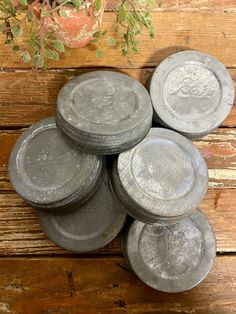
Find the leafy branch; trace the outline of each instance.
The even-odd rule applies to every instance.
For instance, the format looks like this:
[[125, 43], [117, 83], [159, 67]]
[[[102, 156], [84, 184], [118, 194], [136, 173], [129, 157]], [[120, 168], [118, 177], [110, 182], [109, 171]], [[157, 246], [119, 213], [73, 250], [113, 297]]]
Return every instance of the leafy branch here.
[[[13, 50], [21, 54], [23, 62], [31, 62], [34, 67], [45, 67], [46, 63], [46, 59], [59, 60], [62, 54], [67, 54], [64, 44], [57, 36], [57, 32], [46, 25], [45, 20], [50, 19], [56, 23], [55, 17], [59, 15], [61, 18], [65, 19], [69, 17], [68, 6], [79, 13], [82, 8], [86, 14], [89, 14], [89, 8], [95, 8], [94, 13], [99, 12], [103, 4], [103, 0], [0, 0], [0, 31], [5, 37], [5, 45], [11, 46]], [[107, 44], [113, 47], [120, 47], [123, 55], [127, 55], [129, 51], [138, 52], [140, 44], [139, 35], [145, 30], [149, 33], [150, 37], [154, 37], [154, 31], [151, 22], [151, 8], [156, 5], [155, 0], [119, 0], [115, 10], [116, 18], [115, 31], [117, 35], [115, 39], [109, 35], [108, 30], [102, 30], [99, 17], [94, 15], [96, 17], [99, 30], [93, 36], [93, 42], [97, 44], [96, 56], [100, 57], [104, 56], [103, 46]]]

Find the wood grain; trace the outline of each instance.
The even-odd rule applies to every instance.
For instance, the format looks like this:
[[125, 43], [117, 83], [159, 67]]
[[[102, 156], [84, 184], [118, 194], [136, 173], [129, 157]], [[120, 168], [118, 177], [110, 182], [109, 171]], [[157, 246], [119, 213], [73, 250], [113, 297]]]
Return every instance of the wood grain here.
[[[70, 253], [61, 249], [52, 243], [43, 233], [38, 223], [37, 218], [36, 211], [30, 207], [15, 193], [5, 193], [0, 195], [0, 256], [35, 255], [49, 255], [66, 254]], [[216, 233], [217, 243], [217, 248], [218, 252], [236, 252], [236, 190], [218, 190], [209, 190], [205, 198], [201, 204], [203, 210], [208, 216]], [[96, 252], [91, 252], [91, 254], [98, 253], [104, 253], [108, 254], [115, 253], [121, 253], [120, 242], [120, 236], [114, 240], [106, 247]]]
[[1, 298], [0, 307], [1, 313], [20, 313], [24, 314], [53, 313], [77, 314], [112, 313], [150, 313], [171, 314], [175, 313], [226, 314], [235, 314], [236, 302], [236, 256], [227, 257], [219, 255], [212, 270], [202, 283], [188, 292], [173, 294], [165, 294], [150, 288], [140, 281], [128, 268], [123, 259], [119, 257], [111, 258], [96, 258], [90, 259], [86, 258], [22, 259], [0, 259], [0, 292]]
[[[223, 128], [217, 130], [200, 140], [193, 142], [199, 149], [205, 158], [209, 171], [209, 188], [236, 188], [236, 162], [235, 164], [236, 156], [236, 130], [234, 129]], [[5, 191], [12, 191], [7, 175], [7, 166], [10, 153], [15, 142], [22, 132], [24, 130], [12, 131], [0, 131], [0, 147], [5, 148], [0, 150], [0, 190]]]
[[[58, 93], [62, 86], [68, 81], [85, 72], [92, 71], [92, 69], [71, 69], [69, 70], [52, 70], [33, 72], [29, 70], [0, 71], [0, 127], [16, 127], [27, 126], [40, 119], [55, 114], [55, 106]], [[138, 80], [145, 85], [153, 70], [153, 68], [138, 69], [116, 69], [112, 69], [126, 74]], [[232, 126], [236, 126], [236, 105], [234, 105], [229, 115], [222, 125], [227, 127]], [[231, 69], [229, 72], [233, 80], [236, 88], [236, 69]]]
[[[155, 39], [152, 40], [145, 34], [141, 37], [142, 43], [139, 54], [130, 54], [129, 57], [123, 57], [118, 49], [105, 47], [105, 58], [95, 58], [95, 47], [91, 45], [80, 49], [71, 49], [71, 55], [62, 59], [58, 62], [53, 62], [49, 63], [49, 67], [68, 68], [79, 67], [110, 66], [124, 68], [137, 68], [157, 65], [162, 60], [167, 56], [175, 52], [188, 49], [195, 49], [203, 51], [213, 55], [228, 67], [236, 67], [236, 34], [234, 30], [236, 29], [236, 13], [195, 13], [183, 12], [179, 13], [169, 12], [153, 12], [153, 25], [156, 32]], [[30, 66], [21, 62], [19, 55], [21, 53], [15, 53], [2, 43], [5, 38], [1, 37], [0, 42], [1, 47], [0, 54], [0, 63], [2, 68], [19, 68], [28, 67]], [[115, 21], [115, 14], [106, 12], [103, 19], [103, 28], [112, 31]]]
[[[156, 0], [156, 6], [153, 10], [153, 11], [176, 12], [186, 11], [191, 12], [198, 12], [203, 11], [203, 12], [207, 11], [212, 12], [235, 12], [236, 10], [236, 5], [235, 0], [163, 0], [165, 1]], [[118, 2], [117, 0], [108, 0], [106, 7], [106, 11], [110, 11], [114, 9], [116, 6]]]

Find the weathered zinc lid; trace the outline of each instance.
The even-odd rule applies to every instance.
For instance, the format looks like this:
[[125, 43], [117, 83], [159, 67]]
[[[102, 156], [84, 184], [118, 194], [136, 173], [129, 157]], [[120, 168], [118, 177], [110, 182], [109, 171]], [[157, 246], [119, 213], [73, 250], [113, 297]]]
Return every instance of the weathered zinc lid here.
[[101, 141], [101, 136], [91, 136], [87, 134], [79, 133], [74, 130], [68, 125], [64, 122], [59, 113], [57, 113], [57, 125], [59, 129], [63, 132], [70, 138], [79, 146], [80, 150], [91, 154], [102, 155], [107, 154], [105, 155], [115, 154], [120, 152], [125, 151], [131, 148], [137, 144], [145, 137], [149, 130], [151, 126], [152, 118], [153, 114], [151, 110], [148, 116], [144, 119], [143, 123], [139, 127], [134, 129], [127, 134], [126, 133], [126, 138], [124, 141], [125, 135], [121, 134], [116, 136], [107, 137], [103, 136]]
[[34, 124], [21, 135], [14, 146], [9, 161], [9, 174], [11, 182], [16, 191], [27, 201], [37, 207], [48, 209], [56, 207], [65, 206], [72, 202], [92, 193], [95, 186], [101, 175], [103, 159], [97, 156], [84, 154], [79, 151], [77, 146], [68, 141], [56, 128], [55, 118], [46, 118]]
[[[183, 136], [173, 131], [161, 128], [152, 128], [145, 139], [132, 149], [119, 155], [116, 166], [118, 177], [114, 176], [115, 172], [113, 168], [113, 181], [115, 189], [121, 199], [125, 193], [127, 198], [123, 198], [130, 215], [137, 219], [138, 215], [144, 217], [141, 220], [148, 223], [153, 222], [157, 222], [161, 219], [175, 219], [183, 216], [189, 213], [197, 207], [207, 191], [208, 179], [208, 171], [204, 160], [197, 148], [187, 139]], [[133, 210], [137, 215], [132, 215]], [[150, 219], [145, 220], [145, 216]]]
[[149, 90], [154, 110], [154, 119], [170, 127], [192, 139], [201, 137], [207, 135], [220, 125], [225, 119], [232, 108], [234, 96], [234, 89], [233, 82], [225, 66], [213, 57], [204, 53], [196, 51], [183, 51], [172, 55], [165, 59], [155, 70], [151, 79]]
[[143, 208], [138, 206], [129, 196], [126, 192], [121, 183], [117, 172], [117, 167], [116, 163], [114, 163], [112, 171], [112, 175], [110, 183], [113, 192], [120, 200], [124, 205], [125, 203], [125, 209], [128, 214], [135, 219], [142, 222], [151, 224], [156, 223], [162, 224], [163, 225], [167, 225], [175, 223], [181, 219], [185, 218], [189, 213], [187, 211], [185, 214], [176, 216], [168, 217], [161, 215], [159, 216], [155, 214], [153, 216], [150, 212], [146, 212]]
[[39, 217], [39, 221], [44, 231], [53, 242], [65, 249], [78, 252], [85, 252], [101, 248], [113, 240], [120, 231], [125, 223], [126, 215], [123, 211], [123, 205], [113, 197], [113, 195], [110, 190], [106, 174], [105, 175], [104, 180], [97, 191], [91, 199], [76, 211], [64, 214], [44, 212], [38, 212]]
[[124, 74], [108, 71], [97, 71], [83, 74], [68, 82], [61, 90], [58, 96], [57, 105], [57, 116], [58, 124], [64, 132], [79, 144], [92, 153], [97, 150], [97, 153], [104, 154], [116, 153], [123, 150], [135, 145], [137, 141], [141, 141], [148, 131], [151, 125], [152, 115], [152, 107], [149, 94], [141, 83]]
[[208, 221], [207, 217], [200, 210], [194, 210], [190, 216], [173, 225], [168, 226], [152, 225], [148, 225], [138, 221], [134, 221], [127, 232], [123, 247], [127, 259], [132, 269], [143, 282], [155, 289], [166, 292], [180, 292], [188, 290], [192, 288], [201, 282], [205, 278], [212, 267], [216, 256], [216, 242], [214, 232]]

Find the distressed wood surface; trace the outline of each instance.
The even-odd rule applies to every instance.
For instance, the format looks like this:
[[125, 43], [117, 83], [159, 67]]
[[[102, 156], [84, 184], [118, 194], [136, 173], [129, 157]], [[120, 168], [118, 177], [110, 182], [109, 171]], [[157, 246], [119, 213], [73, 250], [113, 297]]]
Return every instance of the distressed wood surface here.
[[[178, 294], [167, 294], [160, 293], [144, 285], [128, 268], [121, 256], [120, 236], [104, 248], [86, 255], [71, 254], [53, 244], [43, 233], [38, 223], [35, 210], [28, 206], [12, 189], [7, 174], [7, 162], [11, 148], [21, 133], [21, 129], [44, 117], [55, 114], [56, 95], [65, 82], [85, 71], [103, 67], [110, 67], [128, 74], [139, 80], [144, 84], [155, 66], [171, 53], [188, 49], [197, 49], [213, 55], [227, 66], [235, 83], [236, 80], [236, 37], [236, 0], [165, 0], [162, 8], [157, 8], [153, 14], [156, 37], [152, 42], [147, 35], [143, 36], [140, 54], [131, 54], [127, 57], [122, 57], [117, 49], [105, 48], [105, 58], [97, 59], [95, 55], [95, 46], [90, 46], [76, 50], [71, 50], [71, 55], [58, 62], [52, 62], [48, 65], [53, 69], [42, 72], [29, 71], [29, 65], [22, 63], [18, 56], [2, 44], [2, 36], [0, 40], [0, 160], [0, 313], [21, 313], [25, 314], [50, 313], [151, 313], [170, 314], [174, 313], [227, 314], [236, 313], [236, 149], [236, 127], [236, 109], [236, 105], [224, 123], [222, 128], [195, 143], [205, 157], [209, 170], [210, 188], [201, 206], [208, 217], [216, 233], [218, 254], [215, 266], [203, 283], [189, 292]], [[115, 20], [114, 13], [106, 12], [104, 16], [103, 28], [111, 30]], [[108, 0], [107, 11], [114, 9], [116, 0]]]
[[[45, 255], [70, 254], [52, 243], [43, 233], [37, 219], [36, 211], [30, 207], [15, 193], [5, 193], [0, 195], [0, 256], [35, 255]], [[216, 234], [217, 242], [217, 252], [236, 252], [236, 189], [226, 190], [215, 190], [209, 190], [201, 205], [202, 210], [207, 214]], [[117, 253], [121, 253], [120, 242], [120, 236], [114, 240], [106, 247], [96, 252], [91, 252], [91, 254], [98, 253], [104, 253], [108, 254]]]
[[[156, 37], [152, 40], [145, 34], [141, 37], [142, 43], [139, 54], [130, 54], [128, 58], [122, 56], [119, 49], [114, 49], [114, 47], [105, 48], [105, 58], [95, 58], [95, 47], [91, 45], [80, 49], [71, 49], [71, 55], [57, 62], [53, 62], [49, 63], [49, 67], [66, 68], [80, 67], [109, 66], [124, 68], [137, 68], [150, 66], [154, 66], [170, 54], [179, 51], [189, 49], [197, 49], [208, 53], [216, 57], [228, 67], [236, 67], [236, 56], [235, 52], [236, 48], [236, 13], [195, 13], [183, 12], [179, 13], [169, 12], [153, 12], [153, 25], [156, 32]], [[1, 47], [0, 54], [0, 63], [2, 68], [17, 68], [30, 67], [26, 64], [23, 64], [19, 57], [19, 53], [14, 52], [3, 44], [4, 37], [1, 37], [0, 42]], [[103, 19], [103, 29], [112, 30], [115, 22], [115, 14], [106, 12]]]
[[[28, 126], [42, 118], [55, 114], [56, 104], [58, 92], [66, 82], [83, 73], [86, 72], [99, 69], [71, 69], [69, 70], [53, 70], [33, 72], [29, 70], [0, 71], [0, 128], [9, 127], [17, 127]], [[153, 70], [153, 68], [147, 68], [143, 69], [112, 69], [131, 76], [145, 85]], [[232, 126], [236, 126], [236, 105], [234, 105], [229, 115], [222, 125], [227, 127]], [[233, 80], [236, 88], [236, 69], [230, 69], [229, 72]]]
[[[236, 188], [236, 129], [230, 128], [220, 128], [202, 139], [194, 142], [194, 143], [199, 149], [206, 161], [209, 171], [209, 188]], [[7, 174], [7, 166], [10, 153], [15, 142], [22, 132], [23, 130], [9, 131], [0, 131], [0, 147], [5, 147], [0, 152], [0, 189], [3, 191], [12, 191]]]
[[175, 313], [228, 314], [235, 314], [236, 304], [236, 256], [227, 257], [223, 256], [218, 256], [212, 270], [206, 279], [198, 286], [194, 290], [182, 293], [166, 294], [156, 291], [143, 284], [129, 269], [122, 258], [116, 257], [108, 259], [102, 258], [84, 258], [78, 259], [74, 258], [36, 259], [0, 259], [0, 309], [1, 313], [20, 313], [25, 314], [50, 313], [81, 314], [87, 313], [91, 314], [98, 313], [102, 314], [107, 313], [150, 313], [171, 314]]
[[[179, 12], [183, 11], [194, 12], [204, 11], [215, 12], [235, 12], [236, 10], [236, 5], [235, 0], [163, 0], [156, 0], [156, 7], [152, 10], [155, 11], [162, 11]], [[117, 0], [108, 0], [106, 7], [106, 11], [113, 11], [116, 6], [118, 2]]]

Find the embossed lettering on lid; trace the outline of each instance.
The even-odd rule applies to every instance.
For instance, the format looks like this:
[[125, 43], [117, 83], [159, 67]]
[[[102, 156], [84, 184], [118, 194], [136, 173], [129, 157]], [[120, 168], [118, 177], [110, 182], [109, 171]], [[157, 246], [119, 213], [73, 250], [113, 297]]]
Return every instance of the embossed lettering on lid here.
[[98, 174], [101, 170], [102, 159], [98, 157], [81, 153], [76, 145], [72, 145], [66, 138], [59, 133], [56, 127], [55, 118], [48, 118], [38, 122], [33, 125], [22, 134], [16, 143], [10, 156], [9, 171], [10, 178], [13, 185], [17, 192], [27, 201], [40, 205], [48, 205], [52, 204], [57, 205], [62, 201], [71, 196], [80, 194], [82, 195], [97, 178]]
[[205, 215], [200, 210], [195, 210], [190, 216], [170, 226], [150, 225], [145, 225], [144, 223], [136, 221], [132, 224], [127, 232], [124, 244], [124, 249], [125, 255], [133, 270], [140, 279], [148, 285], [155, 289], [167, 292], [179, 292], [189, 290], [201, 282], [209, 272], [214, 262], [216, 253], [216, 244], [214, 232], [211, 227]]
[[[113, 170], [114, 181], [116, 191], [122, 199], [122, 194], [126, 193], [126, 197], [124, 200], [128, 198], [133, 205], [132, 213], [134, 211], [139, 215], [145, 215], [155, 222], [162, 218], [174, 219], [187, 214], [197, 207], [206, 193], [208, 181], [208, 173], [206, 165], [202, 156], [195, 146], [187, 139], [181, 135], [173, 131], [160, 128], [152, 128], [145, 139], [132, 149], [119, 155], [117, 163], [117, 176], [114, 176]], [[145, 218], [142, 219], [145, 223]]]
[[220, 125], [228, 115], [233, 104], [234, 94], [233, 82], [226, 68], [221, 63], [211, 56], [197, 51], [184, 51], [172, 55], [167, 58], [155, 69], [149, 86], [151, 99], [153, 104], [155, 113], [154, 116], [156, 120], [182, 133], [190, 138], [195, 138], [203, 136], [209, 133]]

